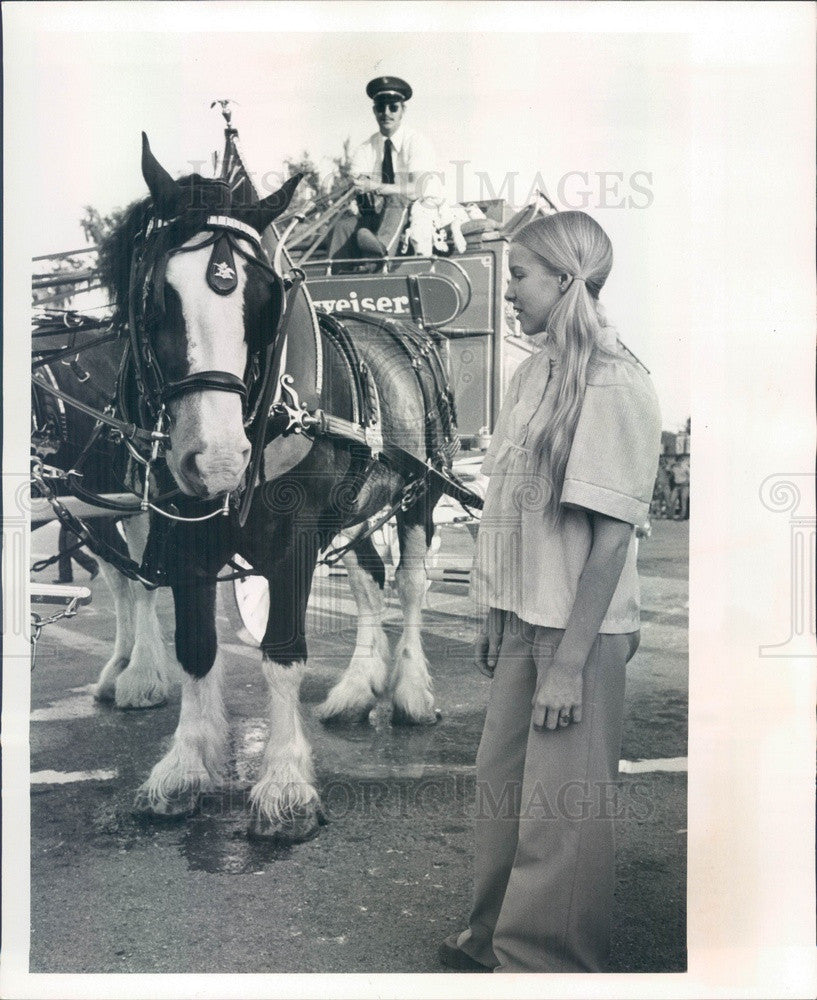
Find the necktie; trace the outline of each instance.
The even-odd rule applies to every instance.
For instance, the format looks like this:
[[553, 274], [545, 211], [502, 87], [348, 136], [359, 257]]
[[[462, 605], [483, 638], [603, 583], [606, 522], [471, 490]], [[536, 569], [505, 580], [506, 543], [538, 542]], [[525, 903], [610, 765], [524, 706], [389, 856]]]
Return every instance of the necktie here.
[[391, 184], [395, 183], [395, 177], [392, 156], [392, 143], [390, 138], [385, 138], [384, 150], [381, 174], [381, 182]]

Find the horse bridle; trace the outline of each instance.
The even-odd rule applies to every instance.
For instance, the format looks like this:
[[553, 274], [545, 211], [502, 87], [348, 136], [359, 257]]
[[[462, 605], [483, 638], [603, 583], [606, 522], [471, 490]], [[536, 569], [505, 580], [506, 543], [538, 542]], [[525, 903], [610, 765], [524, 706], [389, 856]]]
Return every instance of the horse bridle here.
[[[260, 370], [259, 358], [263, 358], [263, 344], [254, 349], [248, 343], [248, 358], [244, 376], [240, 377], [231, 372], [215, 370], [193, 372], [177, 380], [168, 380], [162, 371], [145, 319], [152, 291], [154, 308], [164, 313], [164, 290], [166, 267], [173, 256], [212, 247], [206, 278], [209, 287], [219, 295], [229, 295], [237, 289], [238, 284], [234, 261], [235, 254], [262, 271], [273, 287], [273, 298], [277, 296], [278, 310], [272, 329], [263, 336], [274, 339], [285, 295], [283, 279], [268, 262], [259, 233], [250, 225], [229, 215], [210, 214], [197, 232], [211, 230], [208, 239], [189, 245], [183, 244], [165, 251], [156, 261], [146, 264], [146, 247], [159, 232], [177, 220], [150, 219], [144, 231], [138, 235], [132, 258], [128, 304], [131, 354], [140, 403], [140, 417], [161, 432], [167, 403], [191, 392], [212, 390], [237, 393], [241, 398], [246, 427], [252, 423], [255, 413], [247, 414], [253, 369], [259, 369], [256, 378], [262, 386], [271, 373]], [[254, 252], [247, 252], [239, 241], [249, 241]]]

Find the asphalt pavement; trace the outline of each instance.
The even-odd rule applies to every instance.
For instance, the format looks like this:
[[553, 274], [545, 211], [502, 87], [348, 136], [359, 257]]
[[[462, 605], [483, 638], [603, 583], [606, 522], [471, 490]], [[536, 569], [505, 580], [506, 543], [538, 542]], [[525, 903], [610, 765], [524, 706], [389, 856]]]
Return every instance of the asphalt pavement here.
[[[315, 840], [289, 848], [253, 843], [246, 838], [246, 796], [264, 744], [266, 694], [257, 652], [238, 638], [241, 623], [228, 586], [219, 595], [219, 629], [228, 664], [227, 702], [233, 725], [234, 776], [224, 793], [207, 799], [196, 817], [177, 823], [150, 823], [131, 815], [132, 795], [163, 751], [177, 723], [178, 695], [160, 709], [126, 713], [93, 702], [90, 689], [110, 650], [114, 627], [111, 598], [101, 577], [92, 583], [93, 601], [73, 620], [46, 627], [32, 678], [31, 767], [31, 973], [440, 972], [436, 944], [465, 923], [470, 893], [474, 760], [490, 683], [471, 666], [472, 621], [464, 586], [434, 583], [429, 590], [424, 642], [443, 719], [433, 728], [392, 728], [386, 703], [377, 706], [368, 725], [326, 729], [315, 719], [314, 708], [337, 678], [353, 648], [354, 626], [346, 582], [332, 577], [316, 580], [310, 614], [310, 663], [301, 693], [306, 729], [314, 749], [319, 787], [330, 822]], [[641, 648], [628, 669], [628, 696], [617, 831], [618, 867], [612, 971], [667, 972], [685, 969], [688, 525], [657, 520], [652, 537], [641, 542], [640, 563], [644, 611]], [[438, 565], [467, 556], [468, 537], [459, 529], [445, 527]], [[32, 536], [35, 556], [55, 550], [56, 534], [49, 526]], [[160, 620], [169, 641], [173, 633], [170, 594], [160, 592]], [[396, 642], [397, 601], [389, 596], [389, 637]]]

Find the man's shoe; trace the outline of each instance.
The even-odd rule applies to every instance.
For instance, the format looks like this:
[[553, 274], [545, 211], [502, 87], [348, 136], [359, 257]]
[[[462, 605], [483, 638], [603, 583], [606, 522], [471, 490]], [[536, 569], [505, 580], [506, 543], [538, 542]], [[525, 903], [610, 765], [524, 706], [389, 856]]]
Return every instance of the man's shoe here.
[[384, 244], [380, 241], [376, 235], [366, 228], [361, 228], [356, 235], [357, 244], [359, 248], [366, 257], [387, 257], [387, 249]]
[[463, 972], [492, 973], [492, 968], [481, 963], [474, 959], [457, 946], [457, 941], [460, 935], [455, 933], [447, 937], [438, 948], [438, 957], [442, 965], [448, 968]]

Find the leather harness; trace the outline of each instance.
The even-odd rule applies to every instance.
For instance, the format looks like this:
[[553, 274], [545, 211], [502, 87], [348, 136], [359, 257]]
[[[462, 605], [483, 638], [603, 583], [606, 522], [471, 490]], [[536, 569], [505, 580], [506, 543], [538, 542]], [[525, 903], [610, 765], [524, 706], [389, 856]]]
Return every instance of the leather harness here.
[[[222, 507], [199, 518], [183, 518], [164, 511], [148, 500], [151, 464], [158, 457], [160, 445], [169, 438], [162, 426], [167, 402], [190, 392], [206, 390], [228, 391], [241, 395], [246, 427], [252, 436], [252, 458], [239, 510], [239, 523], [244, 525], [257, 481], [271, 417], [284, 417], [274, 422], [275, 434], [293, 432], [344, 440], [364, 448], [367, 474], [380, 459], [392, 466], [406, 481], [406, 486], [386, 517], [416, 501], [433, 479], [441, 490], [467, 506], [480, 508], [482, 499], [460, 484], [450, 466], [459, 445], [455, 427], [454, 400], [432, 336], [386, 319], [350, 314], [346, 318], [378, 327], [399, 345], [416, 376], [425, 412], [426, 461], [382, 439], [379, 398], [375, 382], [344, 326], [332, 317], [320, 315], [320, 327], [342, 356], [352, 391], [353, 417], [350, 421], [300, 403], [293, 381], [283, 370], [292, 300], [305, 276], [296, 268], [288, 285], [269, 263], [256, 230], [229, 215], [208, 215], [202, 229], [211, 233], [204, 241], [172, 247], [157, 258], [145, 252], [150, 242], [175, 221], [152, 218], [136, 239], [131, 265], [128, 308], [130, 337], [118, 378], [117, 398], [122, 416], [129, 416], [124, 386], [130, 369], [138, 394], [139, 422], [120, 419], [77, 400], [42, 378], [33, 378], [42, 389], [97, 419], [94, 441], [104, 424], [118, 432], [135, 458], [145, 465], [142, 507], [178, 520], [202, 520], [229, 510], [227, 497]], [[196, 372], [171, 381], [163, 374], [145, 321], [150, 309], [163, 311], [166, 264], [173, 255], [212, 247], [206, 278], [212, 291], [227, 296], [238, 288], [235, 254], [261, 270], [273, 287], [273, 329], [265, 331], [266, 343], [249, 352], [244, 379], [225, 371]], [[51, 490], [46, 493], [59, 518], [87, 544], [131, 578], [155, 587], [156, 579], [131, 560], [107, 549], [80, 519], [70, 515]], [[98, 498], [104, 508], [133, 514], [134, 504], [118, 506]], [[138, 450], [139, 446], [152, 448], [147, 459]], [[254, 252], [248, 253], [239, 241], [249, 241]], [[95, 496], [79, 487], [86, 500]], [[151, 432], [138, 424], [155, 425]]]

